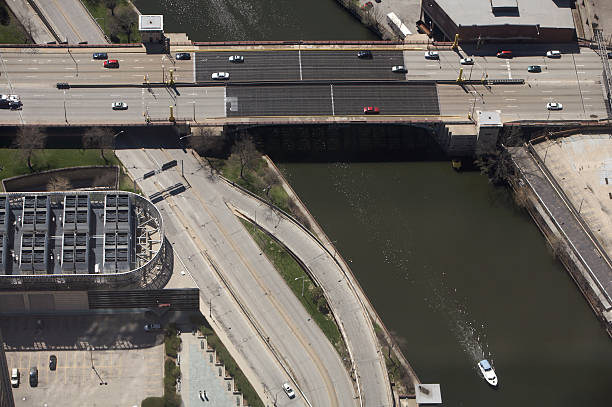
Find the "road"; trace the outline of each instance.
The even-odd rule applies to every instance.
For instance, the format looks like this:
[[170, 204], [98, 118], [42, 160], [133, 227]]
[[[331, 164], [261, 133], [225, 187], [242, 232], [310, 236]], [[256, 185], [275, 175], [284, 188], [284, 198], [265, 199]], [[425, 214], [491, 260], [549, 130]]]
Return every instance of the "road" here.
[[[190, 185], [185, 191], [166, 198], [158, 204], [166, 222], [166, 234], [171, 241], [178, 257], [186, 266], [200, 288], [206, 287], [201, 293], [204, 304], [212, 297], [212, 315], [228, 338], [234, 351], [246, 362], [248, 378], [273, 400], [282, 383], [292, 377], [304, 396], [298, 398], [304, 404], [306, 399], [314, 406], [345, 406], [356, 405], [354, 388], [338, 354], [275, 269], [255, 244], [248, 233], [226, 204], [223, 191], [211, 182], [207, 182], [207, 172], [198, 163], [190, 164], [187, 160], [190, 156], [182, 156], [193, 171], [189, 184], [181, 176], [179, 168], [162, 172], [146, 180], [139, 180], [139, 185], [147, 196], [180, 182]], [[117, 154], [132, 176], [138, 179], [146, 172], [160, 167], [163, 162], [169, 161], [178, 153], [159, 150], [117, 150]], [[285, 405], [286, 397], [282, 393], [278, 405]], [[208, 263], [215, 267], [201, 267]]]
[[76, 44], [80, 42], [86, 41], [90, 44], [104, 44], [108, 43], [103, 33], [97, 24], [92, 19], [83, 5], [80, 0], [33, 0], [41, 11], [44, 16], [50, 24], [53, 30], [61, 40], [66, 40], [70, 44]]
[[[0, 124], [64, 123], [67, 119], [69, 124], [120, 123], [144, 124], [146, 114], [153, 120], [168, 120], [172, 104], [176, 119], [201, 122], [214, 119], [248, 117], [253, 122], [262, 116], [307, 117], [320, 118], [347, 116], [360, 121], [376, 118], [363, 116], [363, 106], [376, 106], [380, 108], [379, 116], [418, 116], [442, 120], [446, 117], [464, 117], [477, 110], [500, 110], [503, 121], [528, 120], [590, 120], [608, 117], [601, 83], [602, 75], [601, 59], [594, 51], [584, 48], [571, 49], [559, 59], [544, 58], [545, 48], [531, 54], [519, 54], [513, 59], [498, 59], [490, 54], [473, 56], [474, 66], [461, 66], [458, 60], [469, 52], [440, 51], [440, 60], [425, 60], [423, 50], [398, 51], [373, 49], [373, 59], [358, 59], [355, 50], [305, 49], [276, 49], [266, 51], [241, 48], [219, 51], [198, 51], [190, 61], [178, 61], [167, 56], [147, 55], [139, 48], [110, 49], [109, 58], [119, 59], [120, 69], [104, 69], [101, 61], [91, 59], [91, 51], [58, 49], [1, 49], [0, 90], [21, 95], [24, 105], [22, 112], [0, 111]], [[435, 80], [456, 81], [461, 67], [463, 79], [525, 79], [525, 85], [493, 85], [433, 84]], [[143, 82], [162, 82], [170, 77], [171, 68], [178, 88], [142, 86]], [[211, 72], [230, 72], [231, 79], [224, 84], [210, 80]], [[64, 91], [54, 88], [58, 81], [86, 87], [66, 89], [66, 114], [64, 114]], [[109, 104], [114, 101], [126, 101], [130, 105], [128, 111], [112, 111]], [[563, 111], [552, 112], [545, 109], [548, 102], [563, 103]], [[407, 74], [392, 73], [390, 66], [403, 63], [407, 68]], [[244, 55], [244, 63], [237, 64], [228, 62], [228, 55]], [[528, 65], [541, 65], [542, 73], [527, 73]]]

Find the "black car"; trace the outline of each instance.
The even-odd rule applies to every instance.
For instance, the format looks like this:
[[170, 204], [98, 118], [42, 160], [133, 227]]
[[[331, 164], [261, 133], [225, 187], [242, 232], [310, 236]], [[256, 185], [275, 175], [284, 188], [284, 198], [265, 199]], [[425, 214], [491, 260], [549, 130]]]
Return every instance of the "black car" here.
[[364, 51], [358, 51], [357, 56], [358, 58], [365, 59], [370, 59], [372, 58], [372, 54], [371, 51], [367, 51], [368, 50]]
[[527, 71], [533, 73], [537, 73], [541, 72], [541, 66], [537, 65], [530, 65], [532, 66], [528, 66]]
[[612, 59], [612, 52], [608, 52], [607, 55], [608, 59]]
[[93, 53], [93, 59], [100, 60], [104, 60], [108, 59], [108, 54], [104, 52], [96, 52], [98, 53]]
[[190, 60], [191, 58], [191, 54], [187, 52], [179, 52], [181, 53], [176, 53], [175, 58], [178, 60]]
[[56, 370], [57, 362], [57, 357], [54, 355], [50, 355], [49, 362], [49, 369], [53, 371]]
[[30, 368], [29, 378], [30, 386], [32, 387], [36, 387], [38, 384], [38, 370], [36, 366]]

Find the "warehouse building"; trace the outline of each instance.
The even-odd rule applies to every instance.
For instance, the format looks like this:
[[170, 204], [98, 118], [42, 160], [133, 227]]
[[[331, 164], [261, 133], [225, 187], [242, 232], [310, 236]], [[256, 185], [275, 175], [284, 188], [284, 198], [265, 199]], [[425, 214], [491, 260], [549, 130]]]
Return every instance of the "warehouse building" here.
[[443, 36], [447, 40], [452, 41], [457, 33], [461, 42], [474, 42], [478, 43], [493, 42], [526, 42], [559, 43], [571, 42], [576, 40], [575, 26], [572, 11], [573, 0], [422, 0], [421, 20], [436, 34]]

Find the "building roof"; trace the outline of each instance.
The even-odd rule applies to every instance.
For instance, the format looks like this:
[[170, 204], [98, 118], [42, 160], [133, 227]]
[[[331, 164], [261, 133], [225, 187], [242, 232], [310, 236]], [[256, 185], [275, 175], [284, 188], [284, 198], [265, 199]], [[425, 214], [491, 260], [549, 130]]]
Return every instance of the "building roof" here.
[[499, 111], [477, 111], [477, 121], [479, 126], [487, 126], [502, 127], [503, 123], [502, 124], [501, 116]]
[[139, 15], [139, 31], [163, 31], [163, 15]]
[[567, 28], [575, 28], [570, 6], [570, 0], [464, 0], [460, 1], [454, 0], [435, 0], [437, 3], [454, 22], [458, 26], [470, 26], [474, 25], [481, 26], [504, 25], [527, 25], [544, 27]]

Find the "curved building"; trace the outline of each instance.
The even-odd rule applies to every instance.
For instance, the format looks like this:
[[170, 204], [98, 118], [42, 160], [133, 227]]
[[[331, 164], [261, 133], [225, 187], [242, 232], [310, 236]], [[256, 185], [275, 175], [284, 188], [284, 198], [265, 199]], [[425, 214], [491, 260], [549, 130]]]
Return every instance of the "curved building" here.
[[120, 191], [98, 192], [8, 193], [0, 194], [0, 290], [78, 290], [145, 287], [148, 280], [160, 270], [164, 243], [162, 216], [156, 207], [147, 199], [137, 194]]

